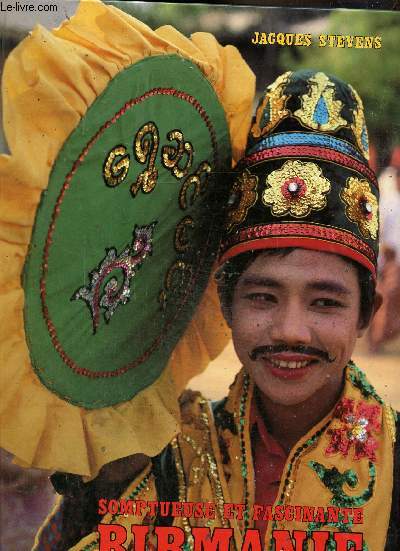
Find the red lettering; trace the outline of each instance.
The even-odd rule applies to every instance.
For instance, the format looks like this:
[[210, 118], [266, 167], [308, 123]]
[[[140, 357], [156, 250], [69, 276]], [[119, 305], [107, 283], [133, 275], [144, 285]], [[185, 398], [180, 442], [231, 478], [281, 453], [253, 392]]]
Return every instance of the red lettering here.
[[192, 534], [194, 538], [194, 551], [228, 551], [233, 532], [233, 529], [229, 528], [215, 528], [212, 535], [209, 528], [203, 527], [194, 527], [192, 530]]
[[145, 551], [145, 547], [146, 537], [149, 531], [149, 526], [141, 525], [131, 525], [131, 532], [133, 536], [133, 549], [136, 551]]
[[184, 532], [181, 528], [177, 527], [168, 526], [168, 527], [155, 527], [155, 533], [157, 537], [157, 545], [158, 551], [181, 551], [184, 540]]
[[202, 518], [203, 516], [203, 503], [201, 502], [195, 502], [194, 505], [194, 518]]
[[295, 508], [295, 520], [297, 521], [301, 521], [302, 516], [302, 507], [298, 505], [296, 505]]
[[236, 517], [239, 520], [243, 520], [243, 516], [245, 511], [245, 505], [243, 504], [237, 503], [236, 505], [235, 503]]
[[280, 551], [302, 551], [304, 542], [305, 542], [307, 534], [306, 531], [299, 531], [297, 530], [293, 531], [293, 536], [295, 544], [295, 547], [293, 547], [293, 543], [289, 531], [285, 530], [272, 530], [272, 536], [276, 544], [276, 549]]
[[277, 505], [275, 508], [274, 520], [281, 521], [284, 519], [284, 506], [280, 505]]
[[183, 516], [189, 518], [193, 517], [194, 505], [196, 505], [192, 502], [183, 502], [182, 506], [183, 506], [182, 512]]
[[254, 503], [253, 510], [253, 520], [259, 520], [261, 519], [261, 515], [263, 511], [263, 506], [255, 504]]
[[223, 513], [224, 519], [233, 519], [233, 503], [225, 503], [224, 506], [224, 511]]
[[125, 547], [123, 545], [126, 540], [126, 531], [124, 527], [120, 525], [115, 524], [98, 524], [99, 542], [99, 551], [125, 551]]
[[158, 502], [156, 501], [150, 501], [148, 502], [149, 514], [151, 516], [156, 516], [157, 512]]
[[363, 509], [361, 508], [357, 508], [353, 509], [353, 523], [356, 524], [362, 524], [363, 522]]
[[108, 512], [114, 515], [118, 513], [119, 507], [118, 501], [115, 499], [110, 499], [108, 503]]
[[[239, 520], [243, 520], [243, 515], [245, 510], [245, 506], [244, 504], [236, 503], [225, 503], [224, 506], [224, 518], [227, 519], [231, 519], [236, 518]], [[253, 506], [256, 507], [258, 506]]]
[[135, 511], [137, 516], [142, 516], [143, 514], [143, 510], [146, 509], [147, 505], [146, 501], [141, 500], [137, 500], [136, 503], [136, 509]]
[[314, 543], [314, 551], [325, 551], [326, 549], [326, 544], [329, 538], [329, 532], [325, 531], [314, 531], [316, 532], [312, 532], [312, 540]]
[[259, 530], [253, 529], [248, 529], [245, 534], [245, 536], [241, 550], [242, 551], [262, 551], [261, 540]]
[[303, 509], [303, 516], [302, 521], [305, 522], [312, 522], [313, 520], [315, 507], [304, 506]]
[[290, 521], [293, 520], [293, 507], [289, 505], [285, 507], [285, 519], [286, 521]]
[[320, 523], [324, 523], [325, 521], [325, 512], [324, 507], [318, 507], [316, 512], [315, 514], [314, 521], [316, 521]]
[[349, 521], [349, 514], [352, 513], [352, 509], [350, 508], [341, 508], [341, 512], [343, 516], [343, 521], [344, 523], [348, 523]]
[[127, 514], [132, 515], [133, 513], [132, 500], [129, 500], [121, 499], [119, 503], [120, 503], [120, 514]]
[[98, 514], [101, 515], [105, 515], [107, 512], [107, 500], [103, 498], [98, 500]]
[[205, 518], [210, 519], [214, 519], [215, 517], [215, 503], [213, 502], [209, 502], [205, 503]]
[[267, 520], [269, 521], [273, 520], [273, 516], [272, 507], [271, 505], [268, 505], [265, 510], [263, 518], [263, 520]]
[[327, 508], [328, 516], [327, 522], [330, 523], [338, 523], [339, 521], [339, 508], [335, 507], [329, 507]]
[[361, 533], [336, 532], [334, 535], [334, 540], [336, 543], [336, 551], [348, 551], [349, 547], [348, 548], [348, 543], [350, 542], [356, 545], [350, 548], [354, 551], [362, 551], [363, 545], [363, 534]]
[[159, 506], [160, 508], [160, 515], [164, 517], [169, 515], [170, 507], [170, 502], [160, 502]]
[[182, 504], [183, 503], [174, 501], [173, 503], [172, 501], [172, 516], [174, 517], [178, 517], [182, 516]]

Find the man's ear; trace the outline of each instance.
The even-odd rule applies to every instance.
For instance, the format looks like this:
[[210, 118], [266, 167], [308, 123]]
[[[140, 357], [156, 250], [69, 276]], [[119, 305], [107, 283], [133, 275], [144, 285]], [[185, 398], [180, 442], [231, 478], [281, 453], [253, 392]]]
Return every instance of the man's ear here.
[[376, 291], [374, 299], [374, 302], [370, 318], [364, 323], [359, 327], [357, 336], [362, 337], [365, 332], [365, 331], [369, 326], [373, 318], [381, 306], [383, 301], [383, 298], [380, 292]]

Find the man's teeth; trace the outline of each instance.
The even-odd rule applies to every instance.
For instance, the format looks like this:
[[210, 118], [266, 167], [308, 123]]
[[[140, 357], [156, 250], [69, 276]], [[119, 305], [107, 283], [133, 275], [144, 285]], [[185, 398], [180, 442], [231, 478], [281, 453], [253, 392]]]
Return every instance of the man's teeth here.
[[288, 361], [278, 360], [271, 358], [270, 357], [270, 362], [275, 366], [279, 368], [285, 368], [294, 369], [301, 368], [305, 367], [310, 364], [312, 360], [306, 360], [295, 362], [297, 361]]

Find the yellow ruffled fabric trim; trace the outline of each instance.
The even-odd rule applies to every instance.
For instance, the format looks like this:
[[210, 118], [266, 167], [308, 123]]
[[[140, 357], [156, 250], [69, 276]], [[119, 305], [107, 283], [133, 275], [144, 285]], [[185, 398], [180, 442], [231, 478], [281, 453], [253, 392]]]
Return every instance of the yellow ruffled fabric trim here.
[[176, 398], [191, 377], [198, 373], [221, 352], [227, 342], [229, 333], [220, 313], [214, 284], [210, 283], [192, 320], [160, 378], [130, 401], [98, 410], [88, 410], [72, 405], [53, 394], [39, 382], [31, 367], [25, 336], [23, 315], [24, 295], [20, 278], [41, 193], [47, 186], [50, 171], [64, 141], [79, 122], [88, 108], [116, 74], [146, 56], [176, 53], [195, 62], [212, 84], [226, 113], [233, 146], [233, 161], [243, 153], [249, 129], [255, 81], [252, 73], [234, 46], [222, 47], [209, 33], [195, 33], [189, 40], [169, 25], [154, 31], [129, 15], [95, 0], [82, 0], [75, 16], [51, 32], [39, 26], [11, 53], [5, 65], [3, 78], [4, 128], [11, 155], [0, 155], [0, 307], [2, 314], [0, 324], [0, 360], [2, 395], [0, 400], [1, 446], [14, 454], [17, 462], [24, 466], [65, 471], [91, 478], [108, 462], [135, 453], [158, 454], [178, 431], [180, 417]]

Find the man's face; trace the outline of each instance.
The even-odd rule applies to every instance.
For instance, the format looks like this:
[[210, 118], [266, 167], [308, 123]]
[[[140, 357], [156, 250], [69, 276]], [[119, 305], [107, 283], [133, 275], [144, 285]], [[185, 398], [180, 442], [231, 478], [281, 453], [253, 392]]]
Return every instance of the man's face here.
[[260, 391], [273, 402], [285, 405], [294, 405], [304, 402], [320, 391], [336, 392], [341, 385], [343, 370], [351, 357], [357, 339], [362, 333], [359, 324], [360, 293], [357, 270], [338, 255], [302, 249], [296, 249], [287, 255], [271, 256], [266, 253], [260, 253], [239, 278], [233, 294], [231, 325], [235, 350], [244, 367], [253, 378]]

